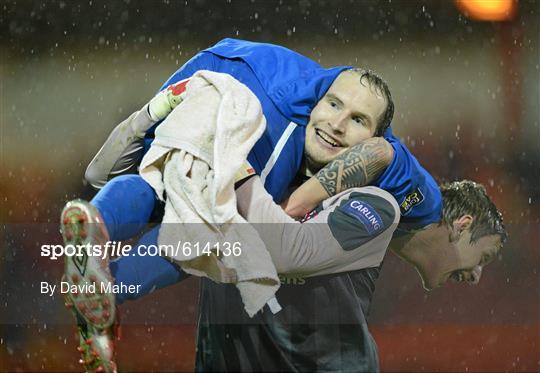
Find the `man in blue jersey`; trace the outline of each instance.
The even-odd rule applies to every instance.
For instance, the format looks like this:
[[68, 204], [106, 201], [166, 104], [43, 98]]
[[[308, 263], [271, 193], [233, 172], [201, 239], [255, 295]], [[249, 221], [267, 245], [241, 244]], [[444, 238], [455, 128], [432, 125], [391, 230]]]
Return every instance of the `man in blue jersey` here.
[[[302, 155], [298, 156], [298, 144], [302, 145], [304, 138], [303, 126], [307, 124], [306, 139], [306, 170], [314, 173], [326, 162], [339, 154], [346, 158], [338, 159], [333, 166], [344, 171], [343, 164], [349, 164], [351, 159], [355, 160], [356, 169], [344, 170], [363, 176], [351, 179], [341, 178], [339, 187], [335, 187], [336, 181], [320, 170], [315, 179], [330, 196], [343, 189], [374, 183], [386, 187], [400, 203], [403, 216], [408, 218], [410, 224], [416, 228], [440, 221], [440, 195], [434, 181], [418, 164], [414, 158], [390, 133], [385, 134], [388, 142], [380, 139], [365, 140], [375, 134], [380, 134], [391, 118], [391, 107], [390, 96], [385, 94], [384, 88], [373, 84], [369, 74], [364, 76], [362, 72], [343, 72], [346, 68], [324, 70], [310, 62], [305, 62], [302, 57], [280, 47], [227, 40], [190, 61], [180, 72], [187, 75], [206, 65], [219, 71], [224, 70], [223, 66], [235, 65], [226, 72], [233, 74], [243, 70], [259, 71], [260, 59], [253, 57], [263, 50], [265, 59], [269, 56], [279, 61], [283, 52], [299, 65], [308, 64], [308, 69], [294, 69], [294, 64], [288, 64], [286, 71], [293, 71], [300, 79], [288, 75], [278, 84], [280, 72], [273, 70], [268, 74], [274, 81], [260, 73], [250, 81], [249, 73], [239, 79], [255, 92], [261, 101], [265, 115], [269, 123], [269, 128], [248, 158], [262, 178], [266, 189], [270, 191], [275, 201], [280, 201], [301, 165]], [[131, 222], [136, 229], [140, 229], [138, 219], [118, 222], [114, 206], [107, 203], [121, 198], [125, 195], [109, 185], [94, 202], [102, 214], [113, 239], [121, 239], [133, 233], [124, 225]], [[171, 263], [167, 263], [168, 269], [161, 273], [174, 273], [165, 283], [183, 278]], [[129, 187], [129, 193], [140, 189], [130, 187], [130, 183], [139, 183], [135, 178], [123, 178], [115, 183]], [[361, 135], [350, 140], [348, 136], [355, 131], [356, 125], [361, 129], [367, 129], [365, 139]], [[122, 275], [120, 260], [112, 269], [117, 281]], [[153, 199], [149, 210], [143, 203], [135, 205], [136, 212], [153, 210]], [[138, 196], [142, 201], [154, 198], [150, 190]], [[162, 119], [152, 110], [150, 104], [146, 109], [151, 119]], [[356, 103], [366, 103], [366, 95], [374, 100], [372, 105], [356, 107]], [[289, 170], [288, 176], [271, 177], [279, 170]], [[355, 100], [347, 100], [354, 90], [354, 83], [357, 87]], [[175, 74], [171, 81], [184, 78], [183, 74]], [[269, 68], [280, 65], [270, 58]], [[123, 234], [117, 234], [114, 224], [124, 230]], [[472, 277], [472, 266], [470, 271], [458, 272], [470, 274], [462, 277]], [[295, 198], [294, 194], [288, 202], [294, 207]], [[278, 123], [274, 129], [271, 117]], [[274, 148], [280, 148], [281, 153], [276, 154]], [[466, 228], [470, 221], [459, 225]], [[143, 127], [136, 130], [143, 132], [147, 129]], [[141, 118], [134, 117], [130, 124]], [[371, 87], [375, 94], [370, 97]], [[148, 216], [139, 220], [148, 221]], [[293, 119], [300, 123], [291, 123]], [[81, 216], [74, 215], [75, 220]]]

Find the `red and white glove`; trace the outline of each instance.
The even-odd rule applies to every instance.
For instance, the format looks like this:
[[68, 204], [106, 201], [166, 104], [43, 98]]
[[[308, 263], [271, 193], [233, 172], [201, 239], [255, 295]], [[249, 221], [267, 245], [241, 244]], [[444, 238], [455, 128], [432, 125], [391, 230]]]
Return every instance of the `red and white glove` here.
[[152, 120], [157, 121], [164, 119], [183, 99], [186, 86], [190, 79], [186, 79], [168, 86], [167, 88], [161, 91], [153, 98], [152, 98], [148, 104], [148, 111]]

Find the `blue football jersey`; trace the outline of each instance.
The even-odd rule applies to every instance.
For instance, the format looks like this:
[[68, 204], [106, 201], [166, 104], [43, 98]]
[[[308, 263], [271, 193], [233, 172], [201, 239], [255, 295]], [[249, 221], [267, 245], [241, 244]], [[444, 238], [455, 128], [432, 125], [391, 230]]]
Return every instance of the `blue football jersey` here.
[[401, 211], [400, 230], [405, 230], [418, 229], [440, 220], [442, 209], [442, 196], [437, 184], [431, 175], [421, 166], [417, 160], [403, 144], [394, 136], [391, 128], [388, 128], [383, 137], [393, 146], [394, 152], [394, 157], [391, 163], [379, 178], [371, 184], [377, 186], [391, 193], [397, 201]]
[[[286, 48], [271, 44], [257, 43], [233, 39], [224, 39], [214, 46], [199, 53], [187, 62], [166, 81], [161, 89], [190, 77], [199, 70], [208, 70], [229, 74], [247, 86], [259, 98], [267, 123], [267, 128], [248, 156], [248, 160], [262, 179], [266, 189], [277, 203], [284, 198], [302, 163], [305, 135], [305, 130], [312, 108], [326, 92], [335, 79], [342, 71], [351, 68], [346, 66], [325, 69], [313, 61]], [[153, 138], [154, 130], [159, 123], [147, 132], [147, 148]]]
[[[277, 203], [284, 198], [302, 163], [305, 138], [305, 127], [308, 123], [312, 109], [324, 95], [337, 76], [343, 71], [352, 67], [344, 66], [326, 69], [310, 59], [286, 48], [272, 44], [258, 43], [234, 39], [224, 39], [212, 47], [200, 52], [186, 63], [165, 82], [161, 89], [169, 85], [190, 77], [199, 70], [208, 70], [229, 74], [247, 86], [260, 100], [267, 123], [267, 128], [250, 153], [248, 159], [262, 179], [266, 189]], [[390, 129], [383, 135], [394, 147], [395, 155], [391, 164], [373, 184], [391, 193], [400, 204], [402, 215], [400, 226], [410, 229], [416, 229], [439, 220], [442, 206], [442, 198], [436, 183], [431, 176], [418, 162], [405, 146], [399, 142]], [[152, 142], [155, 125], [147, 134], [147, 143]]]

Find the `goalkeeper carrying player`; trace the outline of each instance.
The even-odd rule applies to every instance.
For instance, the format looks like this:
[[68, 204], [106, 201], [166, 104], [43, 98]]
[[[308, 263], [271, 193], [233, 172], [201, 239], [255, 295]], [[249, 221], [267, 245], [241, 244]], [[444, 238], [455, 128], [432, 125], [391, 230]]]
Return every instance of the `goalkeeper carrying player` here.
[[[417, 268], [426, 288], [438, 286], [450, 277], [477, 283], [482, 268], [496, 253], [505, 237], [500, 215], [480, 186], [471, 182], [456, 183], [443, 187], [443, 199], [433, 179], [388, 129], [394, 106], [387, 85], [374, 73], [345, 67], [324, 70], [306, 58], [282, 47], [227, 39], [191, 59], [165, 84], [173, 86], [159, 94], [147, 105], [116, 128], [89, 167], [87, 175], [93, 185], [100, 186], [112, 178], [89, 204], [78, 201], [68, 204], [63, 214], [62, 228], [66, 242], [100, 242], [126, 239], [139, 232], [149, 220], [157, 204], [152, 189], [137, 175], [111, 177], [134, 170], [153, 134], [152, 126], [176, 106], [190, 76], [201, 68], [228, 73], [246, 85], [259, 98], [268, 124], [267, 129], [247, 158], [259, 176], [250, 177], [238, 189], [239, 211], [252, 222], [287, 222], [304, 240], [296, 246], [284, 239], [271, 254], [280, 273], [306, 273], [313, 286], [291, 289], [284, 285], [276, 295], [285, 309], [302, 310], [297, 315], [315, 328], [313, 334], [322, 342], [341, 337], [338, 346], [350, 346], [351, 351], [318, 350], [300, 343], [295, 347], [289, 344], [301, 336], [292, 331], [272, 349], [265, 349], [264, 338], [276, 338], [298, 320], [283, 320], [284, 311], [273, 317], [266, 313], [255, 315], [273, 327], [251, 334], [255, 340], [239, 339], [236, 343], [247, 348], [250, 343], [260, 343], [260, 360], [270, 365], [256, 366], [246, 354], [213, 348], [209, 342], [218, 343], [226, 333], [211, 327], [221, 305], [217, 301], [201, 304], [197, 370], [345, 369], [368, 370], [377, 366], [376, 351], [365, 326], [365, 307], [348, 307], [345, 313], [350, 316], [351, 333], [336, 334], [334, 329], [322, 326], [300, 301], [313, 298], [321, 286], [336, 285], [333, 293], [345, 300], [360, 296], [356, 304], [369, 304], [379, 266], [400, 211], [401, 222], [392, 244], [395, 251]], [[66, 260], [67, 279], [74, 282], [111, 281], [142, 285], [143, 294], [183, 279], [186, 275], [166, 258], [129, 256], [110, 263], [87, 256], [86, 261]], [[114, 370], [112, 336], [116, 302], [126, 299], [103, 293], [89, 303], [70, 299], [79, 321], [84, 361], [88, 369]], [[363, 201], [381, 218], [380, 230], [375, 233], [366, 229], [356, 208]], [[316, 207], [304, 220], [304, 224], [295, 223], [274, 203], [283, 201], [289, 185], [315, 175], [289, 197], [284, 206], [291, 215], [302, 215]], [[204, 299], [220, 299], [218, 294], [228, 291], [203, 281]], [[335, 248], [331, 257], [320, 257], [316, 243], [326, 239]], [[329, 303], [324, 313], [328, 319], [344, 311]], [[369, 347], [361, 351], [356, 344], [347, 343], [361, 334]], [[142, 243], [157, 242], [157, 227], [142, 237]], [[360, 295], [347, 286], [352, 280], [370, 291]], [[330, 231], [315, 232], [313, 222], [327, 222]], [[263, 204], [265, 214], [252, 213], [251, 204]], [[389, 193], [372, 189], [347, 190], [373, 184]], [[315, 262], [297, 261], [303, 255], [311, 256]], [[365, 254], [365, 244], [373, 246], [372, 256]], [[319, 202], [328, 197], [334, 197], [318, 207]], [[89, 337], [93, 348], [84, 348]], [[254, 195], [262, 196], [254, 202], [249, 197]], [[440, 250], [446, 250], [448, 255], [440, 256]], [[321, 261], [328, 264], [321, 271]]]

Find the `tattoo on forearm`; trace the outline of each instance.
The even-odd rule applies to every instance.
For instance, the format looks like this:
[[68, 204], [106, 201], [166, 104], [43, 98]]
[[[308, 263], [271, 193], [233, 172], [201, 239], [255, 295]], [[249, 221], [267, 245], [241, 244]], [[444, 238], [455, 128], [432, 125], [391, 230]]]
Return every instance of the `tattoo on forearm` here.
[[319, 171], [315, 176], [329, 195], [332, 196], [344, 190], [355, 187], [361, 187], [367, 185], [381, 174], [391, 161], [392, 153], [391, 145], [381, 138], [372, 138], [352, 147], [344, 153], [341, 154]]

